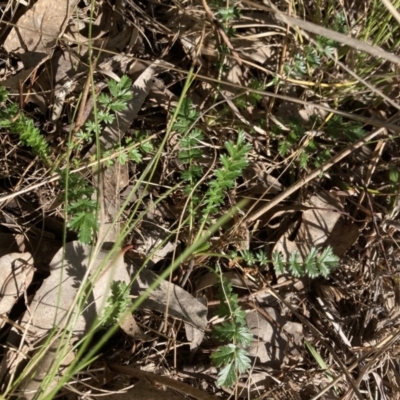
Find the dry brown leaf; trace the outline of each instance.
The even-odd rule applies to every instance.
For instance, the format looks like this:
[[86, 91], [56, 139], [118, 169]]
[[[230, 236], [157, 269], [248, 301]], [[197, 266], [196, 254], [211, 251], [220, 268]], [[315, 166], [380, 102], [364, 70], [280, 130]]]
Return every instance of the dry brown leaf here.
[[[37, 394], [44, 380], [48, 374], [54, 363], [55, 357], [57, 353], [57, 349], [63, 345], [62, 338], [56, 338], [45, 351], [43, 356], [37, 364], [31, 374], [27, 375], [18, 386], [18, 391], [24, 394], [19, 398], [23, 398], [26, 400], [34, 399], [38, 398]], [[41, 398], [46, 398], [46, 394], [48, 394], [54, 389], [61, 378], [64, 370], [70, 365], [74, 359], [74, 355], [71, 344], [66, 345], [69, 350], [62, 361], [58, 372], [55, 376], [52, 382], [46, 385], [46, 391], [41, 393]], [[35, 347], [40, 349], [40, 346]]]
[[158, 388], [153, 384], [147, 380], [142, 380], [138, 383], [133, 388], [126, 392], [121, 391], [106, 395], [103, 394], [100, 396], [91, 395], [90, 397], [95, 399], [97, 398], [100, 400], [160, 400], [160, 398], [168, 398], [168, 400], [184, 400], [187, 398], [177, 392], [167, 388], [163, 389], [162, 388]]
[[17, 26], [12, 29], [4, 43], [4, 48], [9, 52], [17, 53], [21, 58], [26, 68], [36, 67], [40, 63], [52, 55], [57, 39], [63, 32], [76, 5], [79, 0], [37, 0], [39, 1], [18, 20]]
[[[55, 327], [62, 327], [75, 300], [80, 286], [87, 271], [91, 252], [90, 246], [84, 246], [77, 242], [66, 243], [65, 249], [60, 249], [53, 259], [50, 265], [51, 274], [37, 292], [30, 307], [31, 314], [27, 313], [23, 319], [22, 326], [28, 326], [31, 331], [35, 331], [35, 339], [44, 335], [51, 329]], [[131, 279], [125, 265], [122, 250], [105, 263], [105, 267], [97, 278], [93, 276], [103, 264], [109, 253], [105, 250], [101, 250], [94, 259], [91, 271], [91, 278], [93, 282], [93, 290], [83, 312], [78, 317], [73, 310], [71, 318], [77, 317], [75, 325], [71, 328], [77, 336], [83, 335], [91, 326], [97, 317], [101, 317], [108, 298], [110, 294], [110, 285], [112, 281], [121, 281], [129, 284]], [[143, 302], [141, 307], [168, 313], [173, 317], [181, 319], [203, 331], [207, 323], [207, 308], [182, 288], [163, 280], [159, 287], [152, 291], [149, 297]], [[142, 270], [138, 275], [136, 281], [132, 284], [131, 293], [134, 297], [140, 296], [158, 279], [157, 275], [147, 270]], [[134, 320], [128, 320], [130, 335], [135, 335], [139, 340], [143, 337], [138, 326], [132, 331]], [[134, 269], [132, 277], [139, 271]], [[167, 302], [169, 306], [166, 311]]]
[[[246, 314], [246, 321], [251, 332], [254, 335], [253, 342], [247, 350], [250, 356], [257, 357], [258, 362], [266, 366], [270, 366], [274, 368], [279, 368], [282, 363], [287, 352], [291, 353], [292, 355], [297, 354], [296, 350], [292, 343], [285, 334], [285, 331], [291, 334], [295, 343], [299, 344], [303, 337], [303, 329], [301, 324], [288, 321], [277, 312], [275, 308], [267, 307], [262, 309], [278, 324], [276, 326], [261, 315], [255, 309]], [[279, 330], [278, 326], [285, 328]]]
[[0, 81], [1, 82], [1, 86], [11, 89], [18, 90], [20, 86], [20, 84], [25, 82], [29, 77], [34, 69], [32, 66], [31, 68], [25, 69], [12, 76], [5, 80]]
[[[43, 336], [54, 327], [61, 327], [66, 321], [70, 308], [75, 301], [77, 294], [88, 268], [91, 251], [90, 246], [85, 246], [77, 242], [66, 243], [65, 248], [58, 251], [50, 264], [51, 275], [45, 280], [35, 296], [30, 307], [31, 315], [25, 314], [22, 324], [28, 326], [30, 330], [36, 331], [36, 338]], [[83, 312], [78, 317], [72, 312], [72, 318], [77, 317], [76, 323], [72, 328], [76, 335], [82, 335], [88, 330], [96, 319], [101, 316], [107, 300], [110, 294], [110, 285], [112, 281], [121, 281], [128, 284], [130, 279], [125, 266], [122, 252], [115, 254], [113, 259], [108, 260], [104, 269], [97, 278], [90, 278], [94, 280], [93, 291]], [[103, 264], [109, 253], [102, 249], [97, 255], [93, 263], [91, 276], [93, 276]]]
[[277, 242], [274, 247], [273, 251], [277, 251], [283, 254], [284, 260], [288, 260], [292, 251], [298, 251], [303, 258], [307, 255], [312, 247], [321, 248], [329, 244], [332, 246], [334, 253], [340, 256], [354, 243], [354, 237], [359, 234], [357, 227], [350, 223], [339, 222], [339, 218], [342, 216], [341, 207], [337, 200], [326, 192], [311, 197], [304, 205], [311, 208], [303, 212], [299, 229], [293, 238], [294, 224]]
[[[162, 281], [160, 285], [154, 290], [151, 293], [147, 299], [145, 299], [140, 307], [158, 311], [163, 313], [167, 312], [171, 316], [175, 318], [180, 319], [192, 325], [203, 332], [207, 324], [207, 307], [205, 306], [186, 291], [180, 287], [167, 281]], [[144, 269], [139, 274], [135, 282], [133, 282], [131, 292], [136, 298], [142, 295], [159, 277], [151, 271]], [[133, 267], [133, 275], [137, 272], [137, 268]]]

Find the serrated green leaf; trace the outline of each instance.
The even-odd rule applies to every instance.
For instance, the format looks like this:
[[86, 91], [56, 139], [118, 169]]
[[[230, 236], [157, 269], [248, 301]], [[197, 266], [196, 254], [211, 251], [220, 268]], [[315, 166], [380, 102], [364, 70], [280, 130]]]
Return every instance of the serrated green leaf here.
[[145, 141], [140, 144], [140, 149], [146, 153], [149, 153], [154, 151], [154, 147], [152, 143], [149, 141]]
[[301, 168], [305, 169], [307, 166], [309, 158], [308, 154], [304, 151], [301, 151], [299, 157], [299, 163]]
[[102, 316], [102, 324], [105, 326], [110, 326], [118, 322], [119, 319], [126, 311], [132, 304], [129, 298], [129, 292], [128, 287], [126, 283], [122, 281], [113, 281], [110, 286], [111, 290], [111, 294], [107, 300], [107, 303]]
[[231, 321], [232, 322], [224, 322], [220, 325], [214, 327], [213, 332], [213, 336], [217, 338], [221, 341], [233, 341], [234, 338], [236, 334], [237, 328], [235, 324]]
[[132, 85], [132, 81], [127, 75], [123, 75], [121, 78], [119, 83], [118, 84], [119, 91], [123, 93], [130, 91]]
[[119, 112], [124, 110], [128, 107], [127, 106], [126, 102], [122, 101], [115, 100], [108, 106], [111, 111], [115, 112]]
[[114, 115], [111, 114], [103, 111], [99, 111], [98, 114], [98, 118], [99, 122], [103, 122], [107, 124], [111, 124], [114, 120], [115, 119]]
[[318, 250], [316, 247], [312, 247], [306, 257], [304, 261], [304, 264], [307, 275], [311, 278], [315, 278], [315, 277], [319, 276], [320, 273], [317, 267], [317, 260]]
[[302, 264], [300, 260], [300, 255], [298, 251], [294, 251], [290, 254], [289, 261], [289, 267], [291, 274], [295, 277], [301, 277], [303, 274]]
[[116, 98], [118, 96], [119, 90], [118, 83], [116, 81], [112, 80], [108, 80], [107, 83], [109, 89], [112, 96], [112, 97]]
[[339, 261], [339, 257], [336, 256], [333, 252], [332, 248], [328, 245], [323, 251], [320, 256], [317, 260], [317, 265], [321, 275], [324, 277], [326, 277], [330, 274], [332, 270], [338, 266]]
[[131, 160], [137, 163], [140, 163], [142, 160], [142, 156], [139, 151], [135, 148], [134, 148], [130, 150], [129, 151], [128, 153]]
[[218, 375], [217, 385], [221, 387], [231, 387], [235, 384], [236, 380], [235, 366], [233, 362], [231, 362], [221, 369]]
[[231, 362], [234, 360], [235, 354], [237, 348], [234, 344], [229, 344], [224, 346], [220, 346], [210, 357], [215, 365], [219, 367], [226, 364]]
[[267, 265], [269, 261], [265, 253], [261, 250], [259, 250], [256, 254], [256, 258], [257, 262], [261, 264], [263, 266]]
[[250, 331], [247, 325], [242, 325], [244, 326], [240, 326], [236, 327], [236, 332], [235, 339], [237, 344], [246, 347], [248, 347], [251, 343], [253, 339], [253, 335]]
[[236, 356], [234, 360], [235, 362], [235, 368], [239, 373], [240, 374], [245, 373], [251, 366], [251, 361], [249, 357], [248, 358], [248, 354], [245, 350], [238, 348], [236, 352]]
[[290, 147], [290, 144], [286, 141], [282, 140], [281, 142], [280, 140], [278, 147], [278, 151], [281, 156], [285, 156], [287, 154]]
[[72, 214], [76, 212], [84, 211], [87, 212], [96, 212], [96, 211], [98, 207], [96, 202], [90, 198], [83, 198], [73, 201], [71, 201], [68, 206], [68, 212]]
[[395, 167], [391, 166], [389, 170], [389, 179], [391, 183], [395, 184], [399, 182], [400, 175], [399, 170]]
[[110, 104], [112, 100], [111, 99], [107, 94], [103, 93], [102, 93], [98, 96], [97, 100], [98, 98], [99, 103], [105, 106], [108, 106], [109, 102]]
[[97, 231], [99, 223], [96, 217], [93, 213], [83, 212], [78, 213], [74, 214], [69, 222], [68, 226], [73, 230], [78, 231], [78, 238], [81, 243], [85, 244], [89, 244], [92, 240], [93, 236]]
[[128, 160], [128, 154], [124, 152], [121, 152], [118, 156], [118, 160], [121, 165], [125, 165]]

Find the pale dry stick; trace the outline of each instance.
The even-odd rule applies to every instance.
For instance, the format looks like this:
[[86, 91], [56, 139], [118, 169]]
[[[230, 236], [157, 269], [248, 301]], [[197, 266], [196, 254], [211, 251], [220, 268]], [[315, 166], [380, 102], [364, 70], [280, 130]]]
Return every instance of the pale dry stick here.
[[[322, 47], [304, 31], [307, 31], [333, 39], [336, 34], [340, 36], [341, 40], [338, 38], [333, 40], [335, 40], [355, 48], [372, 54], [371, 51], [365, 50], [365, 45], [369, 48], [375, 48], [366, 43], [331, 30], [322, 27], [313, 23], [295, 18], [283, 13], [267, 0], [264, 0], [265, 3], [269, 4], [277, 19], [286, 24], [297, 26], [301, 34], [305, 37], [318, 48]], [[392, 100], [381, 91], [369, 83], [354, 72], [331, 54], [327, 53], [326, 55], [344, 70], [368, 88], [397, 109], [400, 110], [399, 104]], [[392, 56], [392, 59], [388, 60], [400, 65], [400, 58], [390, 53], [385, 52], [377, 47], [376, 50], [379, 50]], [[359, 43], [358, 47], [354, 44], [355, 42]], [[393, 61], [393, 57], [396, 57], [397, 61]], [[245, 0], [246, 3], [251, 3], [253, 2]], [[268, 8], [260, 6], [264, 9]]]
[[[76, 134], [84, 123], [85, 110], [91, 84], [92, 80], [92, 75], [89, 71], [88, 74], [83, 91], [80, 105], [76, 120], [75, 125], [72, 131], [73, 135]], [[96, 62], [97, 60], [95, 59], [92, 64], [92, 69], [90, 70], [94, 70], [96, 66]]]
[[389, 0], [381, 0], [382, 2], [388, 10], [396, 20], [400, 25], [400, 14], [397, 10]]
[[316, 178], [355, 150], [385, 131], [384, 127], [379, 129], [356, 142], [350, 145], [341, 152], [329, 160], [320, 167], [316, 169], [305, 177], [300, 179], [283, 192], [275, 197], [275, 198], [254, 213], [249, 215], [252, 210], [258, 204], [257, 202], [253, 205], [244, 218], [244, 220], [250, 223], [255, 221], [261, 216], [284, 200], [306, 184]]

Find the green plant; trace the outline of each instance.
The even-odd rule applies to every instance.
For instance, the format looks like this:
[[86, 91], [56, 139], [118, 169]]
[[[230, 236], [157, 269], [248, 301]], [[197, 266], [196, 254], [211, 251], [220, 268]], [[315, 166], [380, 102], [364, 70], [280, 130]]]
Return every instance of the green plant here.
[[103, 314], [101, 320], [101, 324], [105, 327], [109, 327], [114, 325], [118, 323], [123, 314], [127, 312], [131, 307], [132, 303], [129, 297], [129, 290], [128, 286], [125, 282], [119, 281], [113, 281], [111, 284], [111, 293], [107, 301], [106, 307], [104, 309]]
[[[253, 337], [246, 324], [245, 313], [239, 306], [237, 294], [233, 293], [232, 286], [218, 273], [220, 279], [218, 285], [218, 299], [221, 301], [217, 312], [218, 316], [225, 319], [224, 323], [213, 328], [213, 336], [226, 344], [220, 347], [212, 354], [211, 358], [216, 366], [222, 368], [219, 373], [218, 385], [222, 386], [231, 387], [237, 382], [239, 375], [247, 371], [250, 367], [250, 360], [245, 348], [249, 346]], [[243, 250], [239, 252], [231, 252], [229, 258], [236, 261], [241, 258], [249, 267], [257, 265], [266, 266], [271, 260], [277, 272], [284, 273], [288, 271], [295, 277], [307, 276], [313, 278], [320, 276], [327, 277], [338, 265], [339, 259], [329, 246], [320, 253], [314, 246], [303, 261], [297, 251], [292, 252], [289, 258], [285, 263], [282, 253], [276, 252], [272, 253], [272, 260], [268, 259], [265, 253], [260, 250], [254, 253], [248, 250]]]
[[216, 10], [215, 15], [216, 18], [223, 28], [228, 37], [233, 37], [236, 32], [231, 25], [233, 21], [239, 19], [241, 15], [238, 7], [237, 6], [237, 1], [235, 0], [229, 2], [225, 0], [213, 0], [210, 5]]
[[354, 121], [344, 121], [342, 117], [338, 115], [333, 115], [326, 125], [324, 130], [327, 136], [334, 139], [344, 140], [346, 142], [354, 142], [360, 139], [366, 135], [366, 132], [363, 128], [361, 123]]
[[35, 127], [34, 122], [31, 118], [26, 117], [23, 113], [19, 113], [17, 104], [7, 102], [8, 96], [8, 91], [4, 88], [0, 86], [0, 128], [6, 128], [12, 132], [17, 133], [23, 146], [31, 147], [36, 154], [49, 166], [51, 162], [48, 160], [49, 150], [47, 142], [40, 132], [39, 128]]
[[307, 276], [311, 278], [315, 278], [321, 276], [326, 277], [338, 266], [339, 258], [333, 253], [332, 249], [329, 245], [320, 254], [317, 248], [312, 247], [303, 261], [299, 251], [293, 251], [290, 255], [287, 261], [285, 261], [282, 254], [277, 251], [273, 252], [272, 257], [272, 262], [276, 271], [280, 273], [285, 273], [288, 271], [295, 277], [300, 277]]
[[[99, 226], [98, 215], [98, 204], [93, 198], [94, 190], [92, 186], [80, 176], [76, 175], [69, 176], [67, 167], [62, 180], [63, 185], [66, 190], [66, 212], [69, 217], [68, 227], [78, 232], [78, 239], [83, 243], [90, 243], [93, 238], [96, 234]], [[84, 142], [88, 142], [100, 134], [102, 125], [110, 124], [114, 121], [116, 113], [124, 110], [127, 106], [127, 102], [132, 96], [130, 89], [132, 82], [127, 76], [122, 76], [119, 82], [112, 80], [108, 80], [107, 83], [110, 95], [102, 93], [98, 96], [99, 110], [97, 113], [97, 123], [90, 121], [85, 122], [85, 130], [78, 131], [76, 135], [77, 141], [72, 140], [69, 147], [70, 151], [79, 151], [82, 147]], [[120, 152], [118, 157], [121, 163], [126, 162], [126, 154], [119, 149]], [[140, 160], [132, 150], [129, 154], [132, 160], [136, 161]]]
[[[262, 98], [261, 94], [251, 91], [246, 95], [242, 95], [234, 99], [234, 103], [238, 108], [242, 110], [246, 110], [248, 106], [249, 105], [253, 107], [256, 107], [259, 102], [260, 102]], [[265, 90], [265, 84], [261, 81], [257, 79], [251, 79], [248, 85], [249, 89], [261, 90]]]
[[[70, 174], [68, 164], [66, 169], [56, 167], [54, 171], [61, 176], [60, 182], [65, 192], [65, 207], [68, 220], [68, 227], [78, 232], [78, 239], [83, 243], [90, 243], [98, 229], [98, 204], [93, 198], [95, 191], [88, 181], [78, 174]], [[68, 159], [71, 152], [81, 150], [85, 142], [89, 142], [101, 132], [101, 125], [113, 123], [116, 112], [126, 109], [126, 104], [132, 95], [130, 89], [132, 82], [127, 76], [123, 76], [119, 82], [109, 80], [107, 84], [111, 95], [101, 93], [98, 98], [99, 108], [97, 115], [97, 123], [90, 121], [86, 122], [83, 130], [79, 130], [76, 134], [76, 140], [72, 139], [68, 145], [69, 153], [64, 158]], [[57, 164], [55, 160], [51, 160], [48, 143], [38, 128], [34, 126], [34, 121], [20, 112], [15, 104], [6, 103], [8, 94], [4, 88], [0, 87], [0, 127], [7, 128], [10, 132], [17, 133], [23, 145], [32, 148], [33, 152], [50, 168]], [[134, 161], [139, 162], [141, 157], [137, 150], [133, 148], [126, 153], [120, 150], [125, 150], [120, 147], [119, 161], [124, 162], [128, 156]], [[77, 156], [75, 166], [80, 166], [80, 160]]]
[[65, 207], [67, 216], [69, 216], [68, 226], [70, 229], [78, 232], [78, 237], [79, 241], [85, 244], [90, 243], [93, 236], [97, 232], [99, 224], [97, 215], [98, 209], [97, 203], [93, 198], [95, 190], [80, 174], [68, 174], [68, 170], [61, 170], [60, 173], [61, 177], [60, 182], [65, 191], [66, 197], [66, 203]]
[[[284, 70], [287, 75], [296, 78], [301, 78], [305, 76], [312, 76], [313, 72], [321, 66], [330, 65], [331, 62], [328, 56], [332, 56], [336, 50], [340, 49], [340, 44], [334, 40], [318, 35], [316, 37], [316, 46], [310, 45], [306, 45], [294, 55], [293, 63], [291, 65], [287, 64], [284, 65]], [[331, 29], [341, 33], [347, 33], [348, 29], [346, 23], [346, 18], [344, 12], [339, 12], [334, 15], [332, 24], [331, 25]]]
[[[233, 188], [237, 179], [241, 175], [243, 170], [248, 164], [247, 155], [251, 147], [246, 141], [246, 136], [243, 131], [239, 131], [236, 143], [229, 141], [225, 144], [226, 153], [220, 156], [221, 167], [214, 171], [214, 176], [208, 183], [208, 188], [201, 200], [195, 193], [196, 186], [203, 173], [203, 169], [198, 162], [203, 153], [199, 146], [204, 137], [201, 130], [193, 127], [198, 119], [198, 113], [189, 100], [184, 99], [182, 107], [177, 113], [177, 118], [172, 128], [180, 134], [178, 157], [184, 169], [181, 173], [181, 179], [187, 183], [184, 193], [191, 196], [189, 210], [189, 217], [192, 221], [197, 219], [195, 214], [197, 210], [201, 209], [201, 224], [195, 242], [201, 239], [205, 225], [210, 223], [212, 218], [217, 218], [221, 212], [220, 208], [223, 204], [227, 190]], [[214, 336], [226, 344], [218, 348], [211, 357], [216, 366], [221, 368], [218, 381], [218, 385], [230, 387], [237, 381], [238, 375], [246, 371], [250, 366], [250, 361], [244, 348], [250, 344], [252, 336], [245, 322], [245, 315], [238, 305], [237, 295], [233, 293], [231, 285], [221, 278], [219, 289], [219, 296], [221, 303], [218, 312], [219, 316], [226, 319], [221, 325], [214, 328]]]
[[245, 373], [251, 366], [250, 359], [245, 348], [250, 345], [253, 337], [246, 323], [245, 317], [245, 313], [239, 306], [237, 294], [233, 294], [232, 285], [227, 282], [225, 278], [218, 274], [220, 278], [218, 286], [218, 297], [220, 304], [217, 312], [219, 317], [226, 319], [222, 324], [213, 328], [213, 336], [222, 342], [227, 344], [219, 346], [217, 350], [211, 355], [211, 359], [216, 366], [221, 369], [218, 374], [218, 386], [232, 387], [238, 381], [239, 375]]
[[277, 273], [285, 273], [288, 271], [295, 277], [300, 277], [307, 276], [311, 278], [315, 278], [320, 276], [327, 277], [338, 265], [339, 259], [333, 252], [332, 248], [328, 246], [321, 253], [313, 246], [303, 262], [298, 251], [293, 251], [290, 255], [287, 261], [284, 261], [283, 255], [279, 252], [276, 251], [272, 253], [272, 259], [270, 260], [264, 252], [260, 250], [253, 252], [249, 250], [242, 250], [238, 252], [234, 251], [230, 251], [229, 258], [236, 261], [243, 260], [248, 267], [266, 267], [271, 261]]
[[128, 76], [122, 76], [119, 82], [112, 80], [108, 80], [107, 84], [110, 94], [102, 93], [97, 97], [98, 109], [96, 117], [96, 121], [87, 121], [84, 126], [85, 129], [80, 129], [76, 134], [77, 140], [70, 141], [69, 148], [72, 151], [79, 151], [85, 143], [93, 140], [95, 136], [100, 134], [103, 126], [113, 123], [115, 118], [115, 114], [126, 109], [128, 100], [131, 99], [132, 95], [129, 88], [132, 86], [132, 82]]
[[197, 163], [203, 153], [199, 146], [201, 140], [204, 140], [203, 132], [198, 128], [193, 128], [199, 117], [198, 111], [193, 106], [190, 99], [184, 99], [181, 108], [178, 112], [175, 122], [172, 129], [180, 134], [178, 146], [179, 145], [178, 157], [182, 164], [183, 170], [181, 173], [181, 178], [188, 185], [185, 185], [184, 190], [185, 194], [190, 195], [203, 173], [203, 168]]
[[[345, 143], [354, 142], [365, 136], [366, 132], [359, 122], [349, 121], [344, 121], [342, 117], [334, 114], [325, 124], [318, 116], [311, 116], [309, 124], [300, 121], [295, 117], [291, 116], [287, 125], [290, 129], [290, 132], [285, 132], [277, 125], [273, 127], [272, 136], [278, 140], [277, 146], [279, 154], [283, 157], [288, 156], [290, 152], [296, 152], [300, 168], [306, 169], [310, 164], [317, 168], [326, 162], [332, 155], [332, 148], [337, 144], [339, 139]], [[322, 146], [315, 138], [314, 132], [318, 132], [320, 137], [324, 134], [328, 140]], [[317, 131], [312, 127], [321, 126]]]
[[247, 167], [248, 163], [247, 155], [251, 148], [250, 144], [246, 143], [246, 136], [244, 131], [239, 131], [236, 144], [230, 141], [226, 142], [225, 147], [228, 153], [221, 155], [220, 160], [222, 164], [221, 168], [215, 170], [214, 174], [215, 178], [209, 183], [209, 187], [202, 202], [204, 208], [202, 213], [203, 215], [203, 222], [208, 221], [211, 215], [218, 213], [218, 207], [220, 207], [224, 200], [225, 196], [225, 191], [234, 187], [237, 178], [241, 176], [243, 169]]

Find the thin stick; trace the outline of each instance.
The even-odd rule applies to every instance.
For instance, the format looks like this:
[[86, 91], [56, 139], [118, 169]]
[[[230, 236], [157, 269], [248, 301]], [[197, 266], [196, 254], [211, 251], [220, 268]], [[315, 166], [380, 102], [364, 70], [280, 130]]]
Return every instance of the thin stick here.
[[[73, 131], [72, 130], [73, 134], [77, 133], [81, 127], [84, 123], [85, 110], [91, 84], [91, 73], [88, 73], [87, 79], [85, 83], [84, 90], [82, 94], [82, 96], [78, 113]], [[96, 69], [96, 64], [97, 60], [95, 59], [93, 62], [93, 66], [92, 70]]]

